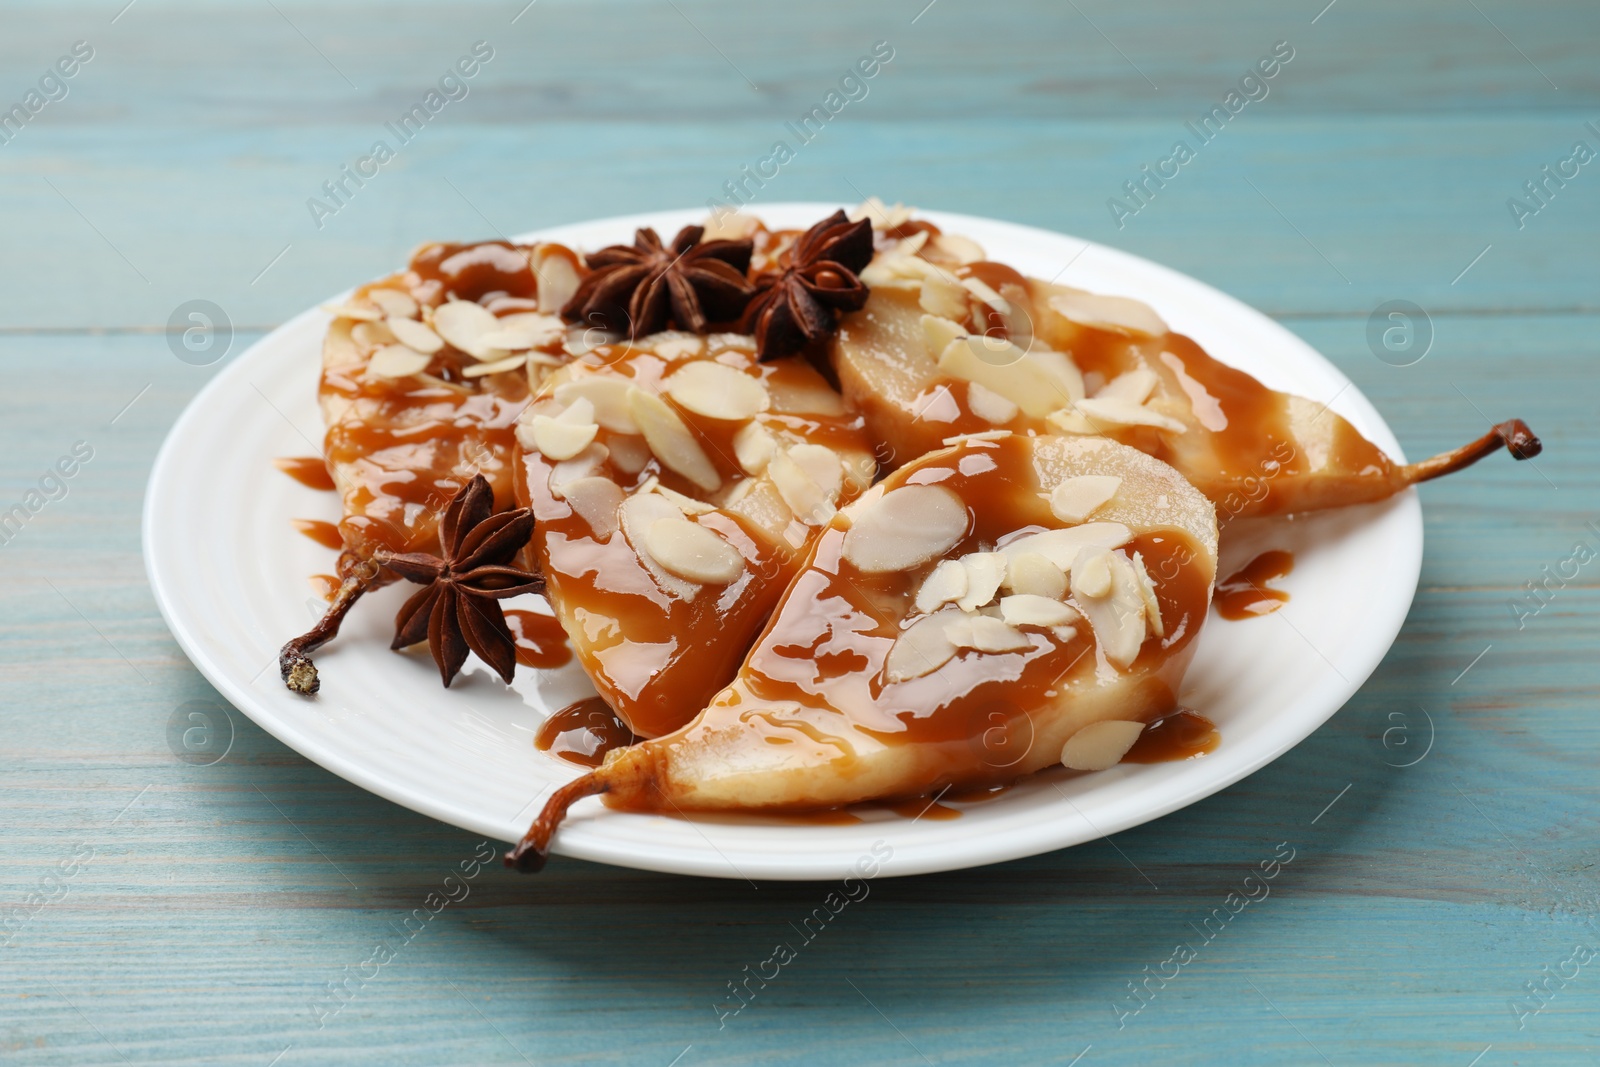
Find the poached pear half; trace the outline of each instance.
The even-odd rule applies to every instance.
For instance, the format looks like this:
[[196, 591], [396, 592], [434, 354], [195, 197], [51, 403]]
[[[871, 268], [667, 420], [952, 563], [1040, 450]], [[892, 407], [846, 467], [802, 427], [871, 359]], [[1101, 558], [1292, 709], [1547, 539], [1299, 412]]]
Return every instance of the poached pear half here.
[[1102, 438], [1006, 435], [963, 439], [901, 467], [829, 520], [737, 675], [685, 728], [611, 753], [601, 767], [557, 790], [507, 863], [537, 870], [570, 804], [597, 793], [613, 808], [645, 812], [734, 811], [791, 812], [908, 798], [943, 789], [996, 786], [1054, 765], [1094, 770], [1115, 764], [1148, 723], [1170, 711], [1208, 609], [1215, 577], [1217, 534], [1214, 506], [1171, 467], [1132, 448]]
[[863, 276], [873, 288], [864, 309], [845, 317], [830, 353], [842, 390], [898, 463], [935, 449], [948, 435], [996, 430], [1108, 436], [1170, 463], [1217, 505], [1222, 518], [1284, 514], [1381, 500], [1413, 484], [1450, 473], [1504, 447], [1520, 460], [1539, 454], [1540, 442], [1520, 419], [1502, 423], [1462, 448], [1413, 464], [1396, 464], [1326, 404], [1270, 389], [1250, 375], [1214, 359], [1189, 337], [1172, 332], [1154, 310], [1134, 299], [1099, 295], [1026, 277], [1005, 264], [941, 251], [975, 244], [913, 238], [886, 242]]

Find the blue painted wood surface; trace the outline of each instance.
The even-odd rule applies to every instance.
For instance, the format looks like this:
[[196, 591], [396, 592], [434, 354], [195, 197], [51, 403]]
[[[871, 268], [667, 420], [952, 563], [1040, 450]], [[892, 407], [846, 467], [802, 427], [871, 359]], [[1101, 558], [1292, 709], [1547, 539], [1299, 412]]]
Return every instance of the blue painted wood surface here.
[[[1586, 4], [1143, 2], [751, 5], [712, 0], [366, 4], [9, 3], [0, 14], [0, 103], [10, 106], [80, 39], [95, 55], [0, 153], [0, 503], [9, 506], [80, 440], [94, 456], [0, 553], [0, 907], [18, 907], [0, 950], [0, 1061], [7, 1064], [872, 1063], [1588, 1064], [1600, 1059], [1600, 963], [1575, 963], [1574, 946], [1597, 946], [1595, 719], [1600, 602], [1592, 562], [1520, 622], [1507, 603], [1597, 534], [1598, 163], [1584, 167], [1519, 228], [1505, 202], [1600, 124], [1599, 15]], [[536, 880], [488, 869], [414, 936], [403, 923], [479, 843], [329, 776], [236, 715], [233, 751], [212, 767], [178, 762], [165, 735], [183, 701], [214, 697], [160, 624], [141, 567], [137, 522], [146, 474], [166, 428], [214, 370], [179, 363], [161, 333], [174, 306], [199, 297], [220, 303], [237, 329], [234, 351], [328, 292], [391, 269], [414, 243], [706, 201], [881, 39], [896, 58], [760, 195], [851, 202], [858, 192], [1073, 231], [1177, 266], [1274, 314], [1331, 357], [1379, 405], [1413, 456], [1450, 446], [1482, 426], [1475, 409], [1530, 419], [1548, 444], [1537, 471], [1500, 461], [1423, 489], [1429, 545], [1416, 607], [1383, 667], [1333, 722], [1274, 765], [1208, 801], [1108, 841], [992, 868], [874, 884], [738, 1015], [720, 1021], [714, 1004], [818, 903], [828, 887], [691, 880], [561, 861]], [[496, 51], [470, 88], [319, 230], [304, 203], [479, 39]], [[1296, 56], [1193, 162], [1120, 230], [1105, 204], [1281, 40]], [[1367, 316], [1393, 298], [1430, 312], [1435, 344], [1422, 363], [1395, 368], [1368, 349]], [[1206, 943], [1197, 928], [1281, 841], [1296, 851], [1271, 890]], [[1181, 969], [1167, 963], [1180, 940], [1198, 947]]]

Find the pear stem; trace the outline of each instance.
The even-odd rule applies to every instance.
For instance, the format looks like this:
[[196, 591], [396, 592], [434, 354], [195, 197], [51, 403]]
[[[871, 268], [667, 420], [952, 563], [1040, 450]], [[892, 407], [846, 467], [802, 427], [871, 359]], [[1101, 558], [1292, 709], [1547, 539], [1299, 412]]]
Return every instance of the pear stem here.
[[356, 602], [376, 584], [380, 569], [373, 563], [364, 563], [353, 568], [343, 580], [324, 615], [312, 629], [282, 645], [279, 656], [280, 674], [287, 688], [296, 693], [308, 696], [316, 694], [320, 687], [320, 679], [310, 654], [338, 634], [342, 621]]
[[504, 855], [504, 865], [523, 873], [535, 873], [543, 868], [554, 832], [565, 817], [571, 805], [583, 798], [608, 792], [611, 785], [596, 770], [558, 788], [551, 796], [525, 835], [515, 847]]
[[1447, 475], [1471, 465], [1504, 447], [1517, 461], [1531, 459], [1542, 452], [1542, 443], [1522, 419], [1513, 419], [1496, 425], [1481, 437], [1458, 448], [1400, 468], [1404, 483], [1410, 485]]

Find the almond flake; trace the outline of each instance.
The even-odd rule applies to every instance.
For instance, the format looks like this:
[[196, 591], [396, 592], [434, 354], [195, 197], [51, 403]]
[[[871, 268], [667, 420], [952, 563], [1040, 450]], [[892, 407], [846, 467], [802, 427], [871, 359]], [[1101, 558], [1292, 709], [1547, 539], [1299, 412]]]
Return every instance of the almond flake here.
[[914, 606], [919, 613], [930, 614], [945, 604], [959, 599], [965, 595], [967, 590], [967, 571], [960, 560], [942, 560], [923, 582], [915, 597]]
[[1101, 295], [1062, 286], [1053, 286], [1048, 302], [1051, 308], [1073, 323], [1136, 337], [1162, 336], [1168, 332], [1168, 327], [1154, 310], [1142, 302], [1131, 298]]
[[563, 496], [573, 511], [587, 523], [598, 540], [605, 541], [618, 529], [620, 508], [624, 500], [624, 493], [616, 483], [605, 477], [587, 476], [573, 481], [564, 486]]
[[492, 348], [483, 342], [482, 337], [500, 330], [499, 319], [477, 302], [452, 300], [434, 309], [432, 313], [432, 325], [435, 332], [451, 345], [475, 359], [488, 360], [493, 354]]
[[1132, 556], [1132, 564], [1140, 595], [1144, 603], [1147, 618], [1151, 633], [1158, 638], [1165, 636], [1164, 624], [1160, 614], [1159, 602], [1141, 554], [1135, 551]]
[[640, 344], [649, 348], [664, 359], [674, 360], [701, 355], [705, 347], [705, 340], [698, 335], [675, 331], [666, 331], [643, 339]]
[[1124, 524], [1111, 522], [1093, 522], [1065, 529], [1049, 530], [1019, 538], [1001, 549], [1009, 558], [1026, 553], [1040, 553], [1061, 571], [1069, 571], [1080, 552], [1087, 548], [1115, 549], [1122, 546], [1132, 539], [1132, 531]]
[[1062, 406], [1065, 398], [1049, 373], [1036, 362], [1025, 359], [1023, 350], [1009, 342], [994, 338], [970, 336], [949, 342], [936, 361], [940, 370], [954, 377], [981, 384], [1018, 405], [1029, 416], [1039, 418]]
[[968, 293], [964, 286], [952, 280], [936, 276], [931, 276], [923, 280], [919, 300], [922, 309], [931, 315], [951, 320], [965, 318], [968, 308]]
[[998, 441], [1013, 436], [1013, 431], [1006, 429], [994, 430], [955, 435], [943, 439], [942, 444], [947, 447], [968, 442]]
[[1106, 550], [1088, 549], [1083, 553], [1073, 567], [1070, 586], [1074, 599], [1090, 623], [1101, 650], [1109, 663], [1126, 670], [1138, 656], [1147, 634], [1146, 610], [1132, 563], [1122, 554]]
[[715, 467], [696, 438], [682, 419], [668, 404], [653, 393], [634, 387], [627, 392], [628, 410], [656, 456], [664, 466], [684, 477], [706, 492], [713, 492], [720, 488], [722, 480]]
[[530, 325], [501, 326], [501, 328], [483, 334], [479, 339], [481, 344], [491, 349], [515, 352], [524, 352], [553, 338], [556, 333], [547, 329], [542, 330]]
[[677, 507], [656, 493], [636, 492], [625, 500], [620, 510], [621, 526], [625, 537], [636, 553], [640, 562], [665, 593], [677, 599], [690, 600], [700, 591], [700, 584], [669, 572], [657, 561], [647, 547], [647, 541], [650, 530], [657, 521], [687, 522]]
[[575, 294], [580, 283], [576, 270], [571, 260], [564, 250], [547, 245], [542, 245], [534, 252], [531, 264], [538, 281], [538, 295], [540, 312], [557, 315]]
[[1062, 409], [1052, 413], [1047, 417], [1047, 421], [1059, 432], [1072, 435], [1091, 436], [1097, 435], [1098, 431], [1088, 418], [1075, 410]]
[[1088, 418], [1092, 424], [1111, 426], [1149, 426], [1174, 432], [1184, 432], [1187, 428], [1182, 422], [1157, 412], [1147, 407], [1113, 399], [1104, 399], [1098, 397], [1076, 401], [1077, 411]]
[[1071, 584], [1074, 595], [1102, 598], [1109, 595], [1112, 587], [1111, 564], [1112, 554], [1107, 550], [1090, 548], [1082, 551], [1072, 567]]
[[921, 619], [900, 634], [886, 656], [884, 667], [886, 680], [891, 683], [906, 681], [929, 674], [941, 667], [956, 655], [957, 650], [946, 634], [945, 627], [952, 614], [947, 612]]
[[676, 505], [683, 514], [690, 516], [708, 513], [717, 510], [714, 505], [696, 499], [661, 485], [657, 481], [652, 490], [661, 495]]
[[1030, 626], [1048, 628], [1067, 625], [1078, 617], [1078, 613], [1068, 605], [1058, 600], [1032, 594], [1015, 594], [1001, 598], [999, 604], [1001, 620], [1013, 626]]
[[736, 460], [747, 474], [754, 476], [761, 474], [766, 468], [777, 447], [776, 440], [770, 431], [758, 422], [752, 421], [741, 428], [734, 436], [732, 442]]
[[406, 293], [394, 288], [376, 288], [368, 291], [367, 297], [382, 310], [386, 317], [415, 320], [420, 309], [414, 299]]
[[890, 490], [860, 511], [842, 543], [843, 557], [861, 572], [874, 573], [910, 570], [945, 554], [965, 537], [969, 528], [969, 514], [965, 503], [951, 490], [937, 486], [913, 485]]
[[1095, 398], [1115, 400], [1137, 405], [1144, 404], [1158, 383], [1158, 377], [1154, 371], [1144, 367], [1140, 367], [1126, 372], [1113, 379], [1095, 393]]
[[1063, 746], [1061, 761], [1064, 766], [1072, 770], [1093, 771], [1104, 770], [1116, 765], [1131, 748], [1143, 731], [1143, 723], [1117, 720], [1103, 720], [1086, 726], [1074, 733]]
[[922, 229], [908, 237], [900, 239], [895, 249], [896, 254], [905, 257], [911, 257], [919, 253], [927, 242], [930, 234]]
[[781, 367], [764, 382], [771, 398], [771, 411], [784, 414], [823, 415], [829, 417], [839, 417], [847, 414], [847, 409], [841, 396], [836, 392], [819, 376], [806, 373], [798, 368]]
[[967, 388], [967, 405], [973, 414], [989, 423], [998, 425], [1009, 422], [1016, 417], [1020, 409], [1012, 401], [976, 382], [969, 382]]
[[542, 455], [556, 461], [568, 460], [582, 452], [594, 439], [600, 427], [592, 420], [593, 407], [587, 399], [579, 398], [562, 413], [553, 417], [546, 414], [537, 414], [529, 422], [533, 444]]
[[1096, 475], [1083, 475], [1065, 479], [1051, 491], [1049, 498], [1052, 513], [1062, 522], [1076, 525], [1085, 522], [1090, 515], [1115, 497], [1120, 487], [1122, 479], [1116, 476]]
[[1066, 595], [1067, 581], [1065, 573], [1041, 553], [1033, 552], [1017, 552], [1007, 555], [1007, 572], [1003, 587], [1013, 594], [1042, 596], [1057, 601]]
[[941, 316], [933, 314], [928, 314], [921, 317], [920, 324], [929, 351], [937, 358], [953, 341], [964, 339], [967, 335], [965, 328], [952, 316]]
[[412, 376], [424, 370], [431, 361], [431, 357], [401, 344], [392, 344], [384, 347], [375, 352], [367, 364], [367, 369], [370, 374], [383, 378], [396, 379]]
[[563, 404], [570, 404], [580, 396], [593, 403], [595, 421], [602, 427], [614, 433], [636, 436], [641, 432], [631, 413], [628, 397], [632, 387], [627, 379], [598, 375], [590, 375], [563, 382], [555, 387], [554, 394], [556, 400]]
[[941, 234], [933, 239], [933, 247], [939, 252], [963, 265], [984, 260], [986, 256], [984, 249], [976, 242], [964, 236], [953, 234]]
[[[549, 484], [552, 495], [559, 499], [564, 498], [565, 489], [583, 478], [593, 475], [608, 458], [609, 452], [606, 446], [597, 442], [591, 444], [579, 454], [570, 459], [556, 463], [549, 476]], [[526, 448], [532, 449], [531, 436], [525, 438], [525, 434], [531, 434], [531, 427], [518, 425], [518, 438]]]
[[811, 443], [801, 443], [790, 447], [787, 451], [789, 457], [799, 465], [830, 501], [836, 499], [842, 487], [843, 466], [840, 457], [831, 449], [823, 445]]
[[945, 635], [956, 648], [968, 648], [987, 653], [996, 653], [1026, 650], [1032, 647], [1032, 642], [1025, 634], [999, 619], [980, 614], [956, 614], [945, 623]]
[[487, 363], [481, 363], [466, 367], [461, 372], [464, 377], [469, 378], [481, 377], [504, 372], [521, 369], [526, 365], [527, 359], [525, 355], [520, 353]]
[[721, 363], [701, 361], [686, 364], [667, 378], [662, 389], [680, 406], [692, 412], [711, 418], [734, 421], [748, 420], [769, 408], [771, 402], [766, 389], [758, 379]]
[[431, 354], [438, 352], [444, 346], [444, 341], [427, 325], [413, 319], [392, 316], [385, 321], [389, 329], [400, 342], [420, 352]]
[[976, 277], [968, 277], [961, 280], [961, 285], [980, 301], [1003, 315], [1011, 311], [1011, 304], [994, 289]]
[[1037, 365], [1058, 387], [1063, 398], [1074, 402], [1083, 399], [1086, 395], [1084, 376], [1070, 357], [1063, 353], [1034, 346], [1028, 352], [1026, 358]]
[[324, 305], [322, 309], [337, 318], [343, 318], [361, 321], [381, 321], [384, 317], [383, 313], [377, 309], [350, 304], [341, 305]]
[[351, 339], [364, 350], [372, 350], [396, 343], [398, 339], [383, 322], [359, 321], [351, 330]]
[[963, 611], [970, 612], [989, 604], [998, 590], [1006, 572], [1006, 556], [1001, 552], [979, 552], [966, 554], [960, 560], [967, 579], [966, 592], [958, 599], [957, 606]]
[[831, 520], [836, 510], [833, 501], [837, 496], [840, 477], [838, 461], [834, 459], [833, 495], [812, 476], [812, 472], [802, 465], [794, 454], [796, 449], [776, 451], [769, 461], [765, 472], [794, 517], [807, 525], [820, 526]]
[[702, 237], [703, 243], [715, 240], [740, 240], [752, 237], [761, 227], [761, 221], [754, 216], [740, 212], [720, 210], [707, 219]]
[[911, 219], [912, 210], [897, 202], [893, 207], [887, 207], [881, 199], [875, 196], [869, 198], [856, 208], [851, 211], [848, 217], [853, 221], [869, 216], [872, 220], [874, 229], [883, 230], [895, 229]]
[[744, 557], [712, 530], [685, 518], [681, 514], [675, 518], [661, 518], [650, 522], [645, 533], [646, 549], [658, 564], [670, 573], [684, 579], [704, 584], [725, 585], [738, 577], [745, 567]]
[[708, 334], [705, 339], [707, 351], [713, 356], [725, 351], [735, 351], [750, 355], [755, 355], [757, 348], [753, 335], [729, 332]]

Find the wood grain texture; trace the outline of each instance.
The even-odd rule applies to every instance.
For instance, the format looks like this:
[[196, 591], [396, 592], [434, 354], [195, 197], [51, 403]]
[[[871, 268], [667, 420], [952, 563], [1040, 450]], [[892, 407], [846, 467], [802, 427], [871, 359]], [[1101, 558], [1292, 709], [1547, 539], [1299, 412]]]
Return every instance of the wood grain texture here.
[[[60, 884], [0, 950], [0, 1061], [9, 1064], [626, 1064], [1082, 1063], [1580, 1064], [1597, 1060], [1600, 971], [1586, 966], [1520, 1027], [1509, 1003], [1582, 944], [1597, 946], [1595, 703], [1600, 599], [1592, 563], [1521, 624], [1507, 604], [1600, 522], [1597, 262], [1600, 174], [1587, 166], [1519, 231], [1504, 202], [1600, 120], [1592, 4], [1337, 4], [1009, 3], [760, 5], [632, 0], [493, 5], [177, 3], [8, 5], [0, 38], [0, 101], [9, 106], [74, 40], [92, 41], [96, 58], [0, 154], [4, 299], [0, 309], [0, 505], [9, 506], [79, 440], [95, 457], [0, 553], [0, 908]], [[392, 268], [415, 242], [705, 202], [881, 39], [896, 59], [760, 196], [855, 201], [857, 192], [1047, 226], [1114, 244], [1189, 272], [1278, 316], [1352, 376], [1417, 457], [1481, 433], [1485, 415], [1527, 417], [1548, 444], [1536, 470], [1498, 460], [1422, 490], [1428, 542], [1421, 589], [1398, 644], [1336, 719], [1274, 765], [1205, 802], [1107, 841], [986, 869], [875, 883], [739, 1014], [720, 1023], [714, 1005], [820, 902], [828, 886], [702, 881], [562, 861], [534, 880], [491, 869], [412, 937], [402, 923], [479, 842], [363, 792], [290, 752], [235, 711], [233, 750], [212, 767], [178, 762], [165, 741], [169, 717], [187, 700], [217, 700], [164, 630], [144, 579], [137, 527], [145, 480], [166, 428], [213, 371], [175, 360], [161, 328], [180, 301], [214, 299], [238, 328], [233, 351], [327, 294]], [[319, 231], [304, 203], [476, 39], [497, 50], [473, 85]], [[1297, 50], [1272, 87], [1120, 230], [1104, 203], [1280, 39]], [[1431, 313], [1434, 348], [1414, 367], [1390, 367], [1367, 348], [1367, 316], [1389, 299], [1413, 300]], [[1281, 841], [1296, 852], [1271, 889], [1204, 945], [1195, 929]], [[1132, 1016], [1129, 989], [1185, 939], [1199, 954]], [[396, 950], [325, 1024], [329, 985], [358, 974], [380, 939]]]

